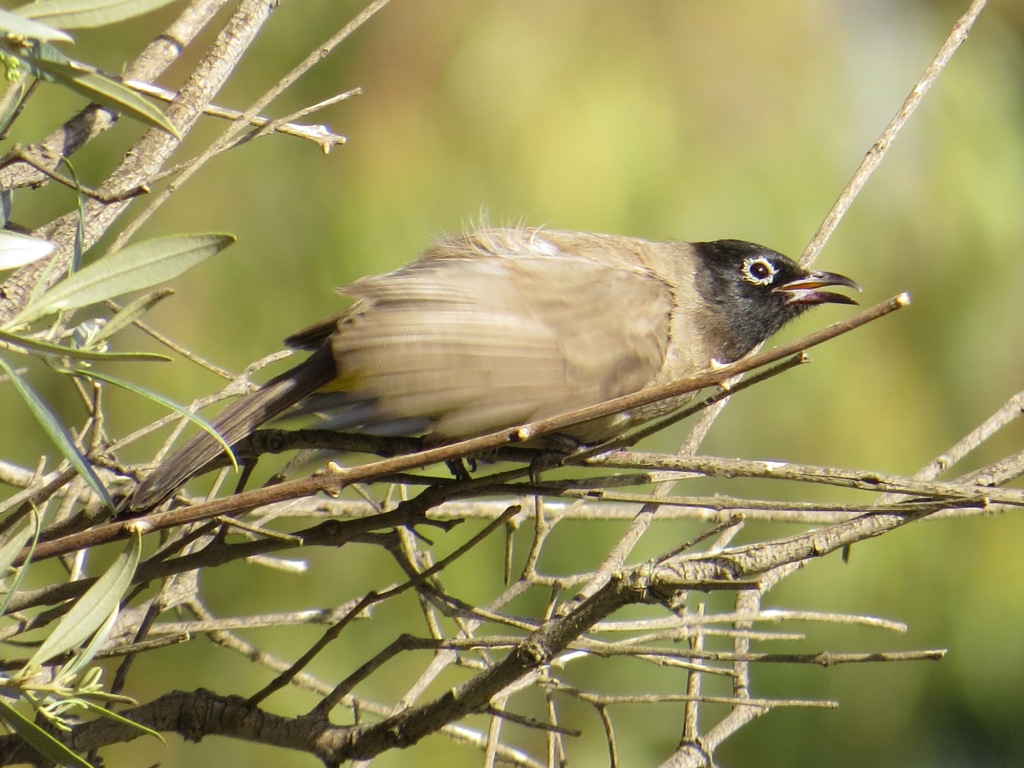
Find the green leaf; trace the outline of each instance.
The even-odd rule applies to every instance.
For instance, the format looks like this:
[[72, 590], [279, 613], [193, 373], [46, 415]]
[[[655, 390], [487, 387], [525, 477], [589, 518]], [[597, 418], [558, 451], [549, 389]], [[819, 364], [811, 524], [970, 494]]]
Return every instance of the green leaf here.
[[36, 669], [55, 657], [77, 648], [107, 622], [112, 612], [117, 611], [122, 598], [130, 586], [140, 558], [142, 546], [140, 531], [136, 528], [126, 548], [115, 560], [108, 569], [76, 602], [40, 646], [23, 669], [29, 671]]
[[232, 235], [222, 234], [159, 237], [158, 238], [131, 245], [98, 260], [65, 279], [31, 302], [8, 326], [28, 323], [55, 312], [77, 308], [99, 302], [129, 292], [148, 288], [175, 277], [230, 245], [235, 239]]
[[0, 698], [0, 715], [15, 732], [32, 748], [55, 763], [62, 766], [74, 766], [78, 768], [93, 768], [91, 764], [82, 758], [4, 701]]
[[24, 381], [4, 360], [0, 358], [0, 367], [8, 376], [15, 388], [44, 430], [88, 485], [104, 502], [110, 509], [114, 509], [114, 503], [105, 487], [89, 463], [77, 448], [71, 435], [44, 403]]
[[51, 45], [41, 42], [29, 49], [20, 49], [11, 53], [46, 79], [66, 87], [105, 107], [166, 131], [180, 140], [181, 136], [175, 127], [158, 108], [132, 89], [99, 72], [94, 68], [70, 59]]
[[158, 353], [138, 352], [105, 352], [77, 349], [21, 336], [0, 329], [0, 341], [49, 356], [56, 357], [98, 362], [139, 361], [158, 361], [165, 362], [171, 360], [166, 356]]
[[158, 732], [144, 725], [135, 722], [114, 711], [93, 702], [87, 702], [87, 708], [89, 711], [119, 723], [133, 727], [147, 734], [155, 737], [166, 744], [166, 739]]
[[36, 2], [17, 8], [12, 12], [31, 19], [41, 19], [54, 26], [63, 29], [88, 28], [102, 26], [139, 16], [176, 1], [174, 0], [48, 0], [44, 2]]
[[24, 528], [20, 533], [12, 534], [8, 540], [0, 548], [0, 576], [5, 575], [7, 571], [12, 565], [33, 534], [33, 530], [31, 525]]
[[54, 245], [46, 240], [10, 231], [1, 231], [0, 236], [0, 270], [14, 269], [46, 256], [53, 252]]
[[[31, 540], [30, 548], [23, 565], [7, 588], [7, 592], [0, 603], [0, 616], [5, 614], [9, 600], [16, 594], [27, 571], [26, 567], [31, 560], [34, 553], [41, 527], [41, 519], [33, 507], [30, 511], [31, 515], [31, 522], [26, 532]], [[12, 565], [19, 555], [27, 540], [24, 534], [12, 535], [12, 537], [0, 550], [0, 562], [3, 566], [2, 571], [5, 572]]]
[[116, 605], [110, 612], [105, 619], [93, 633], [88, 643], [81, 651], [77, 652], [71, 660], [61, 668], [59, 677], [66, 681], [73, 681], [82, 669], [90, 663], [108, 636], [115, 623], [120, 611], [120, 606]]
[[97, 379], [125, 389], [139, 395], [157, 402], [187, 418], [205, 431], [223, 447], [231, 462], [233, 468], [237, 473], [239, 469], [233, 449], [207, 420], [165, 397], [128, 381], [92, 370], [74, 371], [71, 374], [88, 379]]
[[105, 340], [124, 328], [132, 324], [150, 310], [153, 306], [174, 293], [173, 289], [163, 288], [148, 293], [134, 300], [117, 311], [94, 337], [94, 341], [100, 341]]
[[[7, 89], [0, 97], [0, 135], [7, 136], [13, 122], [20, 113], [29, 90], [30, 77], [21, 69], [16, 73], [3, 66], [3, 62], [0, 62], [0, 70], [5, 70], [8, 76], [16, 76], [16, 80], [8, 85]], [[13, 192], [11, 188], [0, 190], [0, 210], [2, 210], [2, 223], [5, 228], [9, 220], [10, 210], [10, 203]], [[9, 63], [18, 64], [17, 60]]]
[[22, 14], [12, 11], [0, 9], [0, 30], [5, 34], [42, 41], [49, 41], [54, 40], [68, 42], [73, 42], [73, 38], [65, 32], [35, 21], [31, 20]]

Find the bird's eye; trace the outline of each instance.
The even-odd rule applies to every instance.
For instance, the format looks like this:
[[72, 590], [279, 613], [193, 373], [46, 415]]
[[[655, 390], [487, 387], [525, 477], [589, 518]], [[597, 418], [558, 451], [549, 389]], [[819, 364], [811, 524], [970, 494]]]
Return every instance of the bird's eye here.
[[751, 257], [744, 260], [741, 269], [741, 273], [745, 281], [758, 285], [771, 285], [777, 272], [777, 268], [771, 261], [764, 257]]

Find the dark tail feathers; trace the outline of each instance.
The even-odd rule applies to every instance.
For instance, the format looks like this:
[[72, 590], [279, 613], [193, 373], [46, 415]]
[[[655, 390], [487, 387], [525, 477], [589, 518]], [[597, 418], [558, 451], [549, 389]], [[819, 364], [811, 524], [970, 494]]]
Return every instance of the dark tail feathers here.
[[[337, 373], [330, 346], [325, 344], [299, 365], [279, 375], [252, 394], [230, 405], [211, 423], [229, 445], [233, 445], [288, 408], [327, 384], [336, 377]], [[195, 435], [156, 468], [135, 490], [122, 507], [121, 514], [138, 515], [160, 504], [208, 463], [223, 452], [222, 446], [207, 432], [202, 431]]]

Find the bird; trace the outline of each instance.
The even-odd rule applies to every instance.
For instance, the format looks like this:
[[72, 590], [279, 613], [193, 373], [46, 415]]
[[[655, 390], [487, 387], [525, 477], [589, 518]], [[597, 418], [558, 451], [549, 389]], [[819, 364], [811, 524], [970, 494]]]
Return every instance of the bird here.
[[[470, 437], [572, 411], [738, 360], [811, 306], [858, 303], [847, 295], [820, 289], [841, 286], [860, 291], [860, 285], [844, 275], [805, 269], [781, 253], [755, 243], [730, 239], [705, 242], [651, 241], [633, 237], [528, 227], [484, 225], [439, 238], [413, 261], [390, 273], [362, 278], [337, 291], [355, 300], [348, 309], [290, 335], [284, 345], [310, 354], [305, 359], [223, 410], [211, 423], [227, 444], [233, 445], [284, 412], [327, 414], [330, 428], [422, 436], [434, 444]], [[200, 431], [146, 476], [127, 499], [127, 512], [135, 515], [158, 506], [225, 449], [209, 433]], [[567, 428], [564, 437], [591, 445], [678, 408], [692, 393]]]

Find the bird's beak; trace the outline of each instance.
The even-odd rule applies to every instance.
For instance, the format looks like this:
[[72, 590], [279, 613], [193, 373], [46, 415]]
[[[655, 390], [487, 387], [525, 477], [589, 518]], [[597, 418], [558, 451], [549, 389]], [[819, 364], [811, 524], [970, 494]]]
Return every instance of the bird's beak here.
[[823, 287], [836, 286], [844, 286], [859, 291], [863, 290], [860, 285], [851, 279], [842, 275], [821, 271], [814, 271], [801, 278], [793, 280], [778, 287], [774, 290], [785, 294], [785, 303], [791, 305], [795, 304], [814, 305], [826, 303], [848, 304], [857, 305], [857, 301], [845, 295], [831, 292], [816, 290]]

